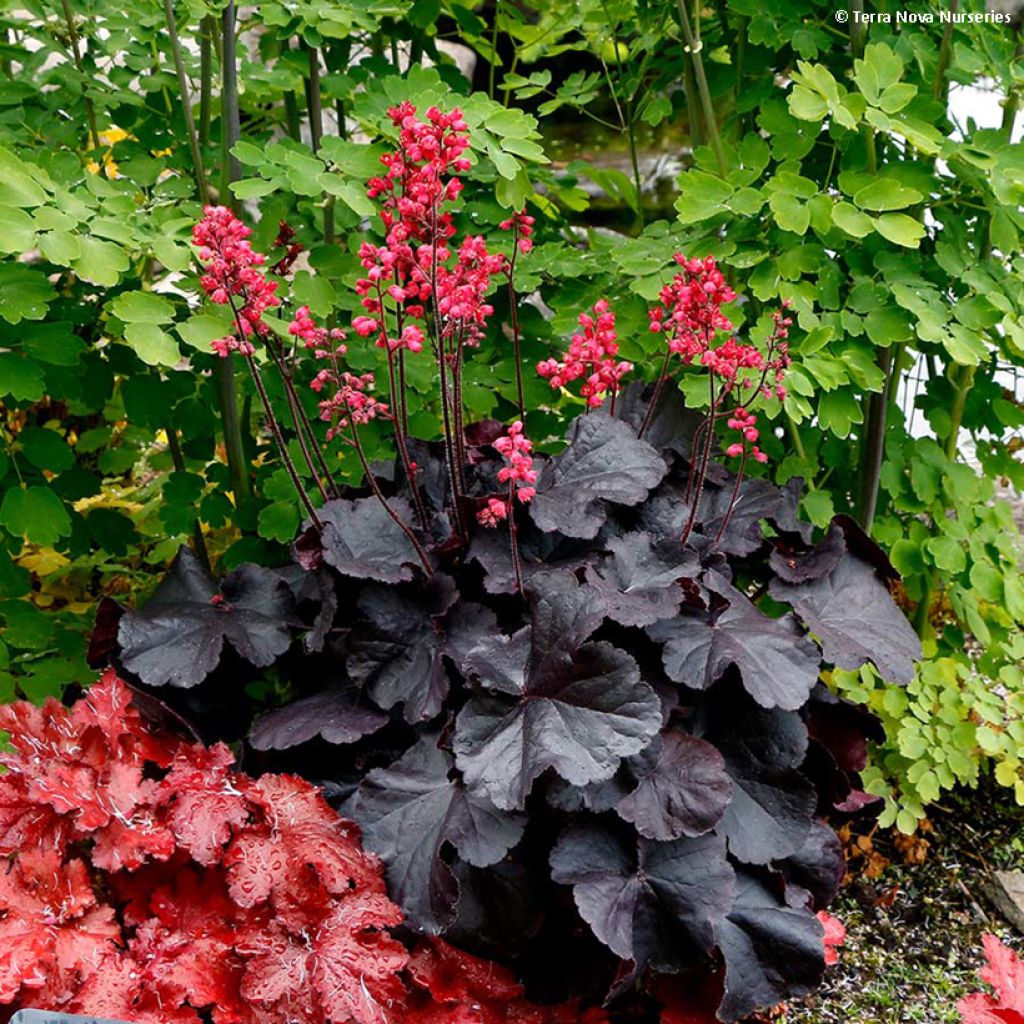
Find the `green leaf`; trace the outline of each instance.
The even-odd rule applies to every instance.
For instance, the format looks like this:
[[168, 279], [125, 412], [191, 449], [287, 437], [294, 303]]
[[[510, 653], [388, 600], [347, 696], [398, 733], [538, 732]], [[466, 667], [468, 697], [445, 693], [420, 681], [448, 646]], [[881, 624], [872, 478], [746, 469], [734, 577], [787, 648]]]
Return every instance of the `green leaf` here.
[[23, 162], [8, 149], [0, 146], [0, 204], [13, 207], [35, 207], [44, 205], [48, 200], [47, 192], [38, 184], [39, 170]]
[[277, 191], [279, 186], [275, 181], [268, 180], [261, 178], [248, 178], [232, 182], [229, 187], [236, 198], [243, 200], [263, 197]]
[[29, 215], [22, 210], [8, 206], [0, 206], [0, 254], [11, 254], [24, 252], [34, 247], [37, 229], [35, 223]]
[[855, 238], [862, 238], [871, 233], [874, 228], [872, 220], [865, 214], [855, 208], [852, 204], [841, 201], [836, 204], [832, 211], [833, 222], [843, 231]]
[[232, 328], [230, 312], [226, 306], [217, 308], [217, 312], [206, 312], [193, 315], [188, 319], [175, 325], [175, 330], [185, 344], [205, 353], [209, 353], [211, 342], [230, 333]]
[[774, 193], [769, 200], [769, 204], [773, 212], [776, 222], [780, 228], [801, 235], [805, 234], [810, 224], [810, 213], [805, 203], [790, 195], [782, 193]]
[[81, 242], [79, 236], [69, 231], [58, 230], [43, 233], [39, 236], [38, 243], [40, 250], [45, 258], [56, 265], [68, 267], [81, 256]]
[[153, 292], [141, 291], [128, 291], [120, 294], [108, 304], [108, 309], [114, 316], [128, 324], [162, 324], [172, 321], [176, 308], [169, 300]]
[[861, 423], [863, 419], [861, 408], [854, 395], [844, 389], [820, 395], [818, 406], [818, 420], [823, 429], [829, 430], [841, 438], [847, 437], [853, 425]]
[[73, 270], [81, 279], [103, 287], [112, 287], [118, 283], [121, 274], [130, 268], [129, 256], [121, 246], [116, 243], [91, 237], [81, 238], [81, 255], [73, 264]]
[[831, 521], [834, 514], [834, 509], [832, 497], [827, 491], [821, 490], [806, 491], [802, 500], [805, 512], [813, 524], [821, 528], [826, 527]]
[[181, 355], [177, 344], [171, 336], [156, 324], [145, 322], [128, 324], [125, 331], [125, 339], [144, 363], [151, 366], [174, 366], [180, 361]]
[[854, 193], [853, 200], [857, 207], [875, 212], [903, 209], [921, 202], [923, 198], [921, 193], [888, 177], [879, 177]]
[[874, 344], [886, 347], [895, 342], [909, 341], [913, 334], [910, 314], [902, 308], [894, 305], [880, 305], [870, 311], [863, 321], [866, 333]]
[[722, 213], [725, 203], [733, 194], [733, 187], [726, 181], [700, 170], [692, 170], [679, 177], [680, 194], [675, 203], [675, 208], [679, 214], [679, 220], [684, 224], [697, 222]]
[[71, 519], [64, 505], [52, 490], [45, 486], [33, 486], [24, 489], [14, 488], [6, 492], [0, 511], [0, 523], [16, 536], [24, 536], [31, 542], [46, 546], [52, 546], [71, 533]]
[[37, 401], [42, 397], [45, 391], [44, 379], [41, 371], [35, 363], [14, 353], [0, 351], [0, 395], [9, 395], [18, 400]]
[[320, 275], [314, 276], [306, 271], [299, 271], [295, 276], [293, 286], [295, 299], [301, 305], [307, 305], [314, 315], [322, 318], [328, 316], [334, 308], [337, 302], [337, 297], [334, 289], [326, 277]]
[[46, 314], [48, 304], [56, 298], [56, 293], [44, 274], [27, 268], [4, 262], [0, 267], [0, 317], [12, 324], [17, 324], [25, 320], [41, 320]]
[[882, 236], [896, 244], [909, 248], [918, 248], [920, 241], [925, 235], [925, 228], [920, 222], [904, 214], [894, 213], [886, 213], [874, 219], [875, 228]]
[[53, 430], [31, 426], [27, 426], [18, 434], [17, 439], [27, 459], [34, 465], [41, 469], [59, 472], [69, 468], [74, 462], [74, 455], [61, 435]]
[[952, 574], [962, 572], [966, 565], [966, 555], [961, 545], [952, 538], [944, 536], [930, 538], [925, 544], [926, 549], [931, 557], [933, 562], [939, 569]]
[[119, 557], [127, 555], [131, 547], [139, 542], [139, 536], [135, 529], [131, 518], [116, 510], [102, 507], [91, 510], [86, 517], [88, 528], [98, 546], [110, 554]]
[[361, 217], [370, 217], [377, 211], [374, 203], [368, 198], [364, 186], [339, 174], [328, 173], [321, 176], [321, 180], [325, 191], [329, 194], [337, 197], [354, 212]]
[[299, 510], [295, 501], [278, 501], [268, 505], [261, 510], [258, 517], [258, 534], [266, 539], [278, 541], [282, 543], [289, 543], [295, 538], [300, 522]]
[[73, 325], [67, 321], [48, 321], [23, 328], [22, 347], [25, 353], [36, 360], [55, 366], [73, 366], [79, 363], [86, 344], [73, 332]]

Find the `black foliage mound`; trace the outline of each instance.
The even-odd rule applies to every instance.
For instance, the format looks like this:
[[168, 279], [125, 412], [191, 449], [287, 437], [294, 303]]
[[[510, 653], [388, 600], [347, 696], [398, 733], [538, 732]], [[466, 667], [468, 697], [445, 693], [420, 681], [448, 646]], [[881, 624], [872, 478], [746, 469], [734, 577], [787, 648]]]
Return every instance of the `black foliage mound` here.
[[[247, 565], [217, 583], [185, 549], [146, 607], [122, 615], [114, 648], [119, 666], [207, 737], [241, 741], [247, 768], [299, 771], [323, 784], [386, 864], [390, 888], [411, 926], [511, 963], [537, 999], [580, 995], [642, 1016], [651, 984], [660, 973], [722, 977], [719, 1018], [727, 1022], [814, 988], [824, 970], [822, 928], [814, 913], [829, 902], [844, 872], [839, 844], [822, 817], [865, 807], [856, 776], [877, 726], [869, 714], [833, 697], [819, 678], [828, 665], [851, 669], [870, 661], [891, 681], [908, 682], [920, 645], [886, 588], [892, 567], [852, 521], [839, 516], [821, 541], [796, 516], [797, 492], [711, 466], [688, 544], [679, 539], [690, 512], [686, 492], [693, 420], [669, 402], [640, 441], [624, 394], [618, 420], [594, 412], [573, 423], [565, 450], [543, 463], [535, 500], [518, 510], [517, 543], [524, 593], [518, 593], [509, 531], [478, 528], [467, 550], [454, 543], [439, 447], [416, 445], [432, 531], [417, 534], [434, 570], [428, 577], [409, 539], [377, 497], [340, 498], [321, 509], [323, 528], [300, 537], [294, 564], [277, 570]], [[501, 462], [484, 427], [470, 433], [466, 492], [482, 504]], [[407, 491], [393, 484], [387, 501], [406, 522], [414, 521]]]

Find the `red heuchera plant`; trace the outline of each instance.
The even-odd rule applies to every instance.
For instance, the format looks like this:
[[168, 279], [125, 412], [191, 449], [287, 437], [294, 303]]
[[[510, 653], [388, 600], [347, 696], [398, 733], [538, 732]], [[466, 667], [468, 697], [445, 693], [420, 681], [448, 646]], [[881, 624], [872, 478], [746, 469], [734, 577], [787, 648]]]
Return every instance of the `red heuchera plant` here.
[[987, 964], [979, 973], [981, 978], [993, 988], [994, 994], [974, 993], [960, 1000], [958, 1006], [963, 1024], [1024, 1024], [1024, 963], [1017, 954], [993, 935], [989, 934], [982, 937]]
[[159, 1024], [190, 1024], [207, 1017], [220, 1024], [240, 1022], [358, 1022], [408, 1021], [549, 1024], [600, 1020], [570, 1005], [548, 1008], [528, 1004], [510, 973], [434, 940], [411, 954], [387, 930], [403, 921], [401, 911], [387, 896], [379, 860], [360, 849], [357, 826], [340, 818], [311, 784], [292, 776], [270, 774], [255, 780], [232, 769], [233, 755], [222, 743], [209, 748], [149, 728], [131, 703], [131, 691], [110, 671], [71, 709], [51, 700], [40, 708], [23, 701], [0, 707], [0, 726], [10, 734], [10, 750], [0, 756], [0, 851], [9, 861], [0, 878], [0, 1002]]

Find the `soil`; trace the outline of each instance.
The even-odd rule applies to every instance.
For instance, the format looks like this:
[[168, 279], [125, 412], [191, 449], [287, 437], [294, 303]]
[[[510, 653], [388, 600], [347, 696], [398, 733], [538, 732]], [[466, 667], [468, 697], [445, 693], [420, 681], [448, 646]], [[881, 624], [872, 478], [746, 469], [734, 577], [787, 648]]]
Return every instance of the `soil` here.
[[873, 836], [874, 850], [893, 862], [872, 880], [854, 870], [831, 912], [845, 923], [848, 933], [839, 964], [829, 970], [825, 984], [815, 996], [799, 1004], [792, 1004], [776, 1024], [960, 1024], [956, 1003], [965, 994], [985, 988], [976, 975], [983, 962], [981, 935], [991, 932], [1016, 949], [1024, 953], [1024, 938], [995, 911], [983, 893], [984, 880], [991, 869], [1024, 870], [1024, 808], [1008, 805], [1005, 790], [983, 784], [979, 791], [956, 795], [934, 810], [924, 864], [904, 864], [898, 834]]

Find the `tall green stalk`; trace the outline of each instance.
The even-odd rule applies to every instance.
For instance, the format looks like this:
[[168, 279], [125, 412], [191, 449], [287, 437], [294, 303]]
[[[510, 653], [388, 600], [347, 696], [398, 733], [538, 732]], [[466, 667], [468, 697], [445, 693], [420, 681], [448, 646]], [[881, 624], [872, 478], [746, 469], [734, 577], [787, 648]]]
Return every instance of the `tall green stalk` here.
[[[221, 116], [223, 139], [222, 191], [225, 201], [236, 207], [236, 202], [229, 188], [231, 181], [239, 179], [241, 172], [240, 164], [229, 152], [238, 140], [240, 131], [240, 118], [238, 104], [235, 35], [235, 11], [234, 0], [229, 1], [222, 14], [221, 81]], [[230, 477], [237, 504], [247, 503], [252, 496], [246, 460], [241, 421], [238, 410], [238, 395], [234, 372], [233, 357], [229, 354], [226, 358], [218, 359], [215, 373]]]
[[205, 15], [201, 21], [199, 38], [200, 54], [200, 95], [199, 138], [201, 149], [209, 145], [212, 114], [212, 60], [213, 38], [216, 32], [215, 21], [211, 15]]
[[62, 9], [66, 24], [74, 64], [82, 80], [82, 93], [85, 105], [89, 129], [93, 145], [99, 159], [99, 151], [101, 147], [95, 110], [85, 84], [85, 74], [81, 54], [79, 37], [74, 22], [74, 18], [67, 0], [61, 0]]
[[677, 8], [681, 27], [703, 112], [706, 131], [722, 177], [726, 176], [729, 169], [719, 131], [713, 104], [702, 58], [702, 42], [700, 38], [700, 29], [699, 16], [692, 25], [687, 7], [687, 0], [677, 0]]
[[[307, 47], [308, 59], [308, 112], [312, 147], [314, 154], [319, 152], [323, 135], [323, 122], [320, 71], [320, 53], [317, 47]], [[335, 240], [334, 217], [334, 196], [325, 195], [323, 207], [323, 234], [325, 243], [333, 244]]]
[[184, 65], [182, 52], [176, 26], [171, 0], [164, 0], [163, 4], [168, 34], [171, 46], [178, 84], [179, 93], [196, 183], [197, 194], [202, 203], [208, 203], [208, 188], [198, 136], [191, 103], [189, 84]]
[[237, 210], [237, 204], [230, 189], [230, 183], [241, 178], [241, 164], [231, 151], [240, 138], [240, 116], [238, 98], [236, 41], [236, 13], [234, 0], [229, 0], [222, 13], [221, 27], [222, 47], [221, 67], [222, 71], [221, 112], [222, 128], [222, 190], [225, 201]]
[[[169, 422], [164, 428], [173, 465], [176, 472], [185, 473], [187, 470], [177, 432]], [[208, 569], [210, 568], [210, 560], [199, 518], [197, 516], [193, 521], [192, 533], [193, 537], [193, 547], [197, 557], [203, 566]]]

